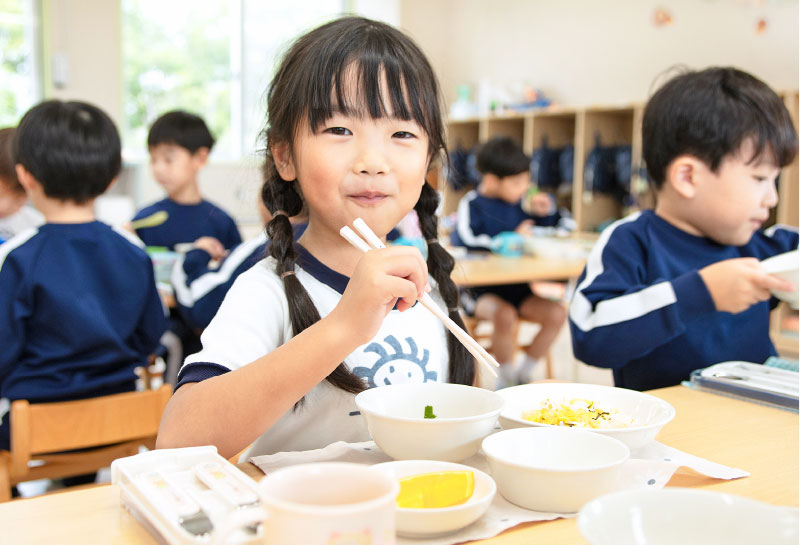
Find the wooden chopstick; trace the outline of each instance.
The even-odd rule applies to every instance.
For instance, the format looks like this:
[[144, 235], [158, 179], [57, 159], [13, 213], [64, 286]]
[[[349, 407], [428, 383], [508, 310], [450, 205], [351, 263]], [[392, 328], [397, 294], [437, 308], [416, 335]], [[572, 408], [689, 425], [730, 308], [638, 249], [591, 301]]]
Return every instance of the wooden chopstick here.
[[[445, 313], [428, 294], [424, 294], [419, 300], [421, 304], [438, 318], [445, 326], [468, 350], [478, 362], [482, 364], [493, 376], [497, 377], [494, 367], [499, 367], [498, 362], [474, 339]], [[353, 223], [355, 227], [367, 242], [360, 237], [348, 226], [341, 227], [340, 234], [354, 246], [363, 252], [368, 252], [371, 248], [380, 249], [386, 247], [383, 243], [366, 224], [361, 218], [356, 218]]]

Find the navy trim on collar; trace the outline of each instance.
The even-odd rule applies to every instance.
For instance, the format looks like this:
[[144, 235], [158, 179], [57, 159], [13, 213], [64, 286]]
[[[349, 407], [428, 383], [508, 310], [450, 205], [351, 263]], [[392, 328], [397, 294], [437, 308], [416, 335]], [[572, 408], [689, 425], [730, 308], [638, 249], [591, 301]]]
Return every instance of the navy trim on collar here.
[[298, 264], [314, 278], [332, 288], [342, 295], [349, 281], [349, 277], [335, 271], [324, 264], [317, 259], [300, 244], [296, 244], [298, 251]]
[[[340, 294], [343, 294], [349, 282], [349, 277], [335, 271], [321, 262], [299, 243], [295, 243], [298, 250], [298, 264], [314, 278], [335, 290]], [[397, 310], [397, 302], [396, 300], [393, 310]]]

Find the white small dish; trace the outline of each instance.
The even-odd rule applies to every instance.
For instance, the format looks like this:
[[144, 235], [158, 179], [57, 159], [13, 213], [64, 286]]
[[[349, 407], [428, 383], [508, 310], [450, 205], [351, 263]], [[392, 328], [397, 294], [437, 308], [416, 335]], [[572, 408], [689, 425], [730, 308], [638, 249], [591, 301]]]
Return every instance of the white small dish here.
[[664, 426], [675, 417], [675, 409], [669, 403], [649, 394], [621, 388], [591, 384], [549, 382], [521, 385], [500, 390], [496, 393], [505, 399], [506, 403], [499, 417], [499, 422], [504, 429], [527, 427], [561, 427], [529, 421], [521, 417], [523, 412], [538, 409], [548, 400], [556, 404], [578, 399], [594, 400], [596, 407], [606, 411], [618, 411], [618, 415], [633, 418], [633, 424], [627, 427], [617, 428], [562, 428], [566, 429], [581, 429], [618, 439], [632, 449], [640, 447], [652, 441]]
[[800, 274], [800, 250], [789, 251], [761, 261], [761, 265], [768, 273], [781, 278], [790, 282], [794, 285], [794, 291], [790, 291], [772, 290], [774, 296], [789, 303], [794, 309], [798, 308], [799, 299], [798, 288], [798, 277]]
[[[355, 398], [355, 403], [365, 418], [371, 437], [384, 453], [397, 460], [417, 460], [421, 459], [459, 462], [472, 456], [479, 450], [482, 439], [492, 432], [504, 402], [503, 398], [495, 392], [477, 387], [447, 383], [430, 382], [426, 383], [389, 385], [369, 389], [358, 394]], [[431, 406], [436, 417], [431, 419], [424, 418], [426, 406]]]
[[793, 545], [798, 544], [798, 509], [788, 507], [778, 507], [747, 498], [705, 490], [669, 487], [659, 490], [635, 490], [618, 492], [598, 498], [588, 503], [580, 510], [577, 521], [580, 532], [590, 545], [750, 545], [754, 544]]
[[474, 493], [464, 504], [441, 508], [429, 508], [421, 509], [396, 507], [396, 531], [398, 535], [411, 538], [430, 538], [445, 535], [459, 530], [478, 520], [489, 508], [497, 489], [495, 482], [489, 475], [472, 467], [455, 463], [427, 460], [405, 460], [377, 464], [372, 467], [389, 473], [398, 480], [405, 477], [426, 473], [442, 471], [472, 471], [474, 476]]
[[506, 430], [488, 436], [481, 445], [490, 465], [491, 473], [503, 497], [518, 506], [535, 511], [559, 513], [575, 513], [588, 501], [618, 489], [620, 467], [630, 456], [630, 449], [620, 440], [586, 431], [555, 427], [541, 427]]

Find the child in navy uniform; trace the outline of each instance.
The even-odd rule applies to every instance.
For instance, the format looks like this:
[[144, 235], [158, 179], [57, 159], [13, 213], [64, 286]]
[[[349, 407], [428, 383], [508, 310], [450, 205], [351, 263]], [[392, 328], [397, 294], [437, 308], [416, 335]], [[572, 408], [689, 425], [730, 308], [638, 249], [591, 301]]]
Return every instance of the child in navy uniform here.
[[15, 128], [2, 128], [0, 132], [0, 243], [27, 229], [39, 226], [45, 221], [41, 214], [28, 204], [27, 196], [17, 177], [13, 149], [13, 144], [15, 132]]
[[159, 117], [152, 126], [148, 135], [148, 145], [151, 167], [155, 180], [167, 191], [167, 198], [146, 207], [138, 212], [132, 221], [142, 225], [134, 230], [147, 246], [162, 246], [174, 251], [176, 245], [190, 244], [201, 237], [212, 237], [220, 243], [212, 258], [217, 259], [222, 258], [227, 250], [241, 242], [241, 237], [233, 219], [219, 207], [203, 199], [198, 186], [198, 173], [206, 165], [214, 140], [203, 120], [198, 116], [180, 111], [171, 111]]
[[90, 104], [51, 100], [37, 105], [24, 115], [17, 130], [15, 151], [17, 175], [34, 205], [45, 216], [46, 224], [20, 234], [0, 246], [0, 390], [1, 406], [0, 449], [9, 449], [9, 424], [6, 412], [10, 401], [27, 398], [31, 403], [80, 399], [135, 390], [135, 367], [146, 366], [165, 328], [164, 310], [156, 288], [152, 263], [137, 237], [94, 220], [93, 200], [104, 192], [119, 173], [121, 165], [120, 141], [114, 124], [106, 114]]
[[[185, 254], [178, 257], [172, 269], [171, 282], [180, 314], [188, 325], [195, 330], [202, 330], [209, 324], [219, 308], [226, 294], [238, 276], [268, 255], [267, 247], [268, 243], [267, 233], [263, 229], [257, 236], [236, 246], [215, 266], [211, 267], [211, 258], [217, 241], [208, 237], [202, 237], [194, 242], [194, 248]], [[296, 239], [302, 234], [305, 228], [304, 220], [292, 218]], [[265, 225], [272, 218], [264, 205], [260, 203], [260, 212]]]
[[635, 213], [607, 227], [591, 253], [570, 306], [570, 321], [575, 357], [589, 364], [613, 369], [616, 386], [642, 390], [674, 385], [689, 378], [691, 371], [724, 361], [739, 360], [761, 363], [776, 353], [769, 336], [769, 313], [778, 301], [770, 296], [770, 289], [791, 290], [791, 284], [765, 273], [758, 261], [797, 248], [798, 231], [777, 226], [764, 231], [760, 227], [778, 201], [775, 184], [781, 167], [791, 163], [797, 152], [797, 133], [782, 101], [765, 83], [735, 68], [711, 68], [676, 76], [655, 93], [646, 106], [643, 121], [643, 152], [649, 175], [657, 190], [656, 210]]
[[[464, 246], [473, 250], [490, 250], [494, 236], [504, 232], [530, 233], [532, 226], [574, 228], [574, 222], [567, 212], [558, 210], [552, 195], [543, 192], [527, 197], [530, 186], [530, 160], [516, 141], [506, 137], [496, 137], [480, 147], [475, 165], [482, 176], [478, 188], [466, 194], [459, 202], [456, 227], [451, 236], [451, 242], [457, 246]], [[562, 305], [535, 295], [528, 283], [470, 288], [468, 292], [474, 299], [474, 314], [476, 318], [493, 321], [492, 350], [494, 357], [501, 363], [497, 388], [528, 382], [533, 368], [546, 353], [566, 320], [566, 311]], [[540, 324], [541, 328], [528, 348], [519, 368], [514, 368], [512, 360], [516, 343], [517, 321], [521, 318]], [[526, 198], [530, 213], [525, 211], [522, 204]]]
[[[429, 271], [432, 282], [430, 295], [459, 323], [458, 292], [450, 276], [455, 261], [436, 240], [438, 194], [425, 180], [429, 165], [446, 150], [437, 81], [428, 60], [410, 38], [384, 23], [349, 16], [328, 23], [302, 36], [289, 48], [268, 89], [267, 172], [262, 198], [273, 217], [268, 226], [270, 256], [239, 275], [203, 336], [203, 351], [187, 358], [161, 424], [158, 447], [214, 444], [228, 458], [250, 445], [244, 456], [320, 448], [337, 441], [359, 442], [369, 438], [367, 427], [355, 404], [354, 395], [368, 387], [432, 381], [473, 384], [475, 360], [433, 314], [414, 302], [428, 290]], [[339, 230], [360, 216], [382, 240], [414, 208], [428, 247], [428, 266], [417, 248], [398, 245], [362, 253], [340, 236]], [[289, 218], [308, 211], [308, 227], [296, 242]]]

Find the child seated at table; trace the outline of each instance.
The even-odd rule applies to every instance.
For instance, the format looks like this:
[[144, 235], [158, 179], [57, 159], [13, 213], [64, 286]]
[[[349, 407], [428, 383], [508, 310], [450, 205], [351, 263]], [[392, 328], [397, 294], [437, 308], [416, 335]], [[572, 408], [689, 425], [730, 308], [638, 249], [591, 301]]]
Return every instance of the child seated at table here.
[[[268, 255], [268, 238], [264, 229], [257, 236], [236, 246], [221, 260], [213, 267], [211, 259], [218, 241], [210, 237], [202, 237], [195, 242], [192, 250], [179, 256], [172, 269], [171, 284], [174, 290], [179, 312], [187, 324], [196, 331], [202, 331], [210, 322], [219, 308], [226, 294], [238, 276]], [[304, 216], [296, 216], [291, 219], [296, 239], [302, 235], [306, 225]], [[259, 211], [265, 226], [272, 217], [263, 202], [259, 201]]]
[[[482, 176], [478, 188], [466, 194], [458, 204], [456, 229], [452, 233], [451, 243], [475, 250], [490, 250], [494, 236], [504, 232], [530, 233], [533, 226], [553, 226], [570, 227], [572, 221], [567, 212], [559, 210], [552, 195], [542, 192], [527, 197], [530, 187], [530, 160], [518, 143], [508, 137], [497, 137], [487, 142], [478, 150], [476, 166]], [[566, 311], [560, 303], [535, 295], [528, 284], [517, 284], [472, 288], [466, 292], [474, 298], [474, 316], [479, 319], [489, 320], [493, 323], [492, 352], [500, 364], [497, 388], [528, 382], [535, 366], [546, 353], [566, 320]], [[541, 326], [518, 369], [512, 364], [516, 345], [517, 323], [520, 318], [537, 323]], [[532, 213], [526, 212], [523, 203]]]
[[17, 234], [27, 229], [41, 225], [44, 221], [42, 215], [32, 207], [28, 205], [28, 199], [24, 189], [17, 178], [13, 153], [13, 143], [15, 128], [0, 128], [0, 243], [10, 239]]
[[777, 303], [769, 290], [792, 290], [791, 284], [765, 273], [758, 261], [798, 247], [798, 231], [777, 226], [762, 231], [761, 227], [778, 201], [776, 183], [781, 167], [791, 163], [797, 152], [797, 133], [782, 101], [768, 86], [751, 75], [734, 68], [715, 68], [678, 74], [657, 91], [646, 105], [643, 121], [643, 153], [650, 179], [657, 190], [656, 210], [639, 211], [608, 226], [592, 250], [570, 306], [570, 321], [575, 357], [589, 364], [612, 369], [616, 386], [642, 390], [675, 385], [689, 378], [691, 371], [730, 359], [761, 363], [776, 352], [769, 336], [769, 312]]
[[0, 448], [9, 449], [9, 424], [7, 413], [12, 400], [26, 399], [33, 403], [72, 400], [132, 391], [136, 388], [135, 368], [146, 366], [165, 328], [164, 310], [156, 288], [152, 265], [139, 240], [131, 234], [95, 220], [93, 201], [104, 192], [118, 175], [121, 167], [120, 139], [112, 120], [99, 108], [85, 103], [50, 100], [33, 107], [22, 117], [15, 139], [15, 158], [17, 175], [33, 204], [44, 216], [46, 224], [26, 231], [0, 246]]
[[[212, 260], [216, 261], [222, 259], [230, 249], [242, 242], [236, 223], [225, 211], [203, 198], [199, 188], [198, 177], [200, 171], [207, 163], [209, 154], [215, 142], [204, 121], [198, 116], [182, 111], [172, 111], [162, 115], [153, 124], [148, 135], [148, 145], [151, 169], [156, 182], [166, 190], [167, 197], [139, 211], [133, 219], [133, 225], [137, 234], [147, 246], [165, 247], [169, 250], [187, 251], [193, 247], [193, 243], [202, 237]], [[169, 361], [180, 361], [184, 356], [199, 351], [201, 346], [199, 338], [180, 313], [173, 310], [170, 315], [169, 329], [180, 339], [180, 347], [176, 345], [170, 348]]]
[[241, 242], [241, 237], [234, 221], [225, 211], [203, 198], [198, 183], [199, 172], [207, 163], [209, 154], [215, 142], [204, 121], [198, 116], [182, 111], [172, 111], [164, 114], [155, 121], [148, 134], [148, 147], [151, 169], [156, 182], [166, 190], [167, 197], [140, 210], [133, 219], [136, 233], [147, 246], [159, 246], [174, 250], [177, 245], [190, 245], [200, 237], [212, 237], [220, 243], [211, 258], [216, 259], [222, 258], [227, 250]]

